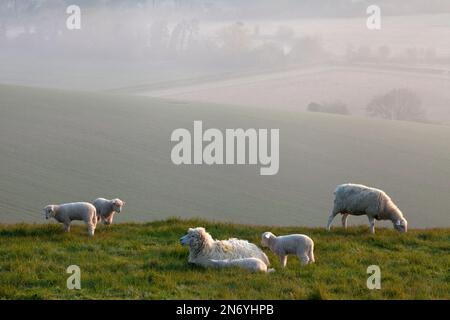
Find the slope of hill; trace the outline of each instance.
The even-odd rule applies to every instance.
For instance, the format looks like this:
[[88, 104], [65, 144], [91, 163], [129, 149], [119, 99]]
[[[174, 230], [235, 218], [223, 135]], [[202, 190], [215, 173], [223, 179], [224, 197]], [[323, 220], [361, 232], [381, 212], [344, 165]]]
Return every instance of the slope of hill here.
[[[403, 210], [412, 227], [449, 226], [450, 190], [450, 127], [318, 114], [191, 103], [173, 102], [144, 97], [74, 92], [0, 85], [0, 222], [43, 221], [42, 209], [46, 204], [81, 200], [90, 201], [99, 196], [110, 197], [119, 196], [128, 202], [122, 214], [118, 215], [117, 221], [146, 221], [169, 216], [191, 217], [196, 216], [247, 223], [290, 225], [321, 226], [325, 224], [332, 204], [332, 193], [337, 184], [351, 181], [379, 187], [387, 191]], [[192, 130], [193, 120], [203, 120], [204, 128], [280, 128], [280, 172], [274, 176], [260, 176], [257, 166], [175, 166], [170, 159], [172, 130], [179, 128]], [[355, 223], [366, 223], [365, 218], [350, 218]]]
[[[0, 299], [449, 299], [448, 269], [450, 265], [449, 253], [450, 229], [414, 230], [401, 235], [392, 230], [379, 229], [374, 238], [362, 227], [351, 228], [345, 231], [340, 228], [328, 232], [321, 228], [282, 228], [216, 223], [203, 220], [184, 220], [170, 219], [143, 224], [121, 224], [98, 228], [94, 238], [88, 239], [84, 227], [74, 227], [70, 234], [64, 234], [60, 226], [26, 225], [0, 225]], [[295, 256], [290, 257], [286, 268], [282, 270], [276, 256], [266, 250], [275, 272], [268, 274], [254, 274], [241, 270], [207, 270], [187, 263], [188, 249], [179, 244], [179, 237], [185, 234], [188, 227], [203, 226], [217, 239], [237, 237], [259, 244], [261, 233], [270, 229], [277, 234], [302, 233], [310, 235], [315, 241], [315, 264], [301, 266]], [[81, 290], [68, 290], [66, 286], [68, 265], [78, 265], [81, 272]], [[381, 273], [381, 290], [369, 290], [366, 285], [368, 276], [367, 269], [369, 265], [379, 265]]]

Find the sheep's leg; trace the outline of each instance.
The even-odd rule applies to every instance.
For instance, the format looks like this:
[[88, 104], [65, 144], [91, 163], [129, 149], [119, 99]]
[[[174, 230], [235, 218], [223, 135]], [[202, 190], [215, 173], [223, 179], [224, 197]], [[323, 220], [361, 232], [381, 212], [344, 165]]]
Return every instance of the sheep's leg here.
[[111, 226], [113, 219], [113, 215], [115, 214], [111, 214], [111, 215], [105, 218], [104, 220], [104, 224], [109, 226], [110, 224]]
[[64, 222], [64, 231], [66, 232], [70, 232], [70, 221], [68, 222]]
[[368, 217], [369, 221], [370, 231], [372, 234], [375, 234], [375, 221], [373, 217]]
[[333, 210], [330, 215], [328, 220], [327, 227], [328, 232], [331, 228], [331, 225], [334, 218], [339, 212], [336, 212], [333, 208]]
[[94, 236], [95, 229], [95, 225], [92, 223], [87, 223], [87, 228], [89, 237], [90, 236]]
[[287, 261], [287, 255], [280, 255], [280, 264], [283, 266], [281, 267], [286, 267]]
[[310, 245], [312, 246], [309, 248], [307, 255], [308, 253], [309, 261], [313, 263], [315, 262], [314, 251], [313, 253], [314, 249], [314, 245]]
[[299, 254], [298, 256], [302, 264], [306, 265], [308, 264], [310, 259], [309, 258], [305, 253], [301, 253], [303, 254]]
[[97, 226], [98, 220], [97, 215], [94, 215], [91, 220], [92, 220], [92, 224], [94, 225], [95, 228]]
[[347, 228], [347, 223], [348, 215], [349, 215], [348, 213], [344, 213], [342, 216], [342, 225], [346, 230]]

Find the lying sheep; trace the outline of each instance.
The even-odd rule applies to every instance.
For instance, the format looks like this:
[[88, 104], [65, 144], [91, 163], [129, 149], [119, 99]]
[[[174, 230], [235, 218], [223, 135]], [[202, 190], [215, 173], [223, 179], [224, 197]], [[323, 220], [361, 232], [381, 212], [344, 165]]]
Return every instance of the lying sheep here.
[[301, 234], [296, 234], [281, 236], [276, 236], [270, 232], [263, 232], [261, 243], [263, 247], [269, 247], [272, 252], [278, 255], [281, 264], [284, 268], [287, 263], [287, 258], [289, 254], [295, 254], [300, 260], [303, 264], [315, 262], [314, 253], [314, 243], [312, 239], [305, 235]]
[[334, 202], [334, 206], [328, 221], [327, 229], [330, 230], [332, 221], [337, 214], [342, 213], [342, 224], [346, 229], [348, 215], [367, 215], [369, 221], [371, 233], [375, 234], [375, 220], [391, 220], [395, 229], [401, 232], [407, 232], [407, 221], [400, 210], [388, 195], [383, 191], [378, 189], [357, 184], [343, 184], [338, 185], [334, 193], [335, 197]]
[[266, 273], [276, 271], [273, 269], [268, 269], [267, 265], [261, 260], [257, 258], [241, 258], [239, 259], [235, 259], [215, 260], [213, 259], [209, 260], [209, 265], [217, 268], [232, 267], [236, 266], [247, 270], [253, 272], [262, 272]]
[[117, 198], [110, 200], [103, 198], [96, 198], [93, 203], [97, 211], [97, 223], [101, 219], [103, 224], [108, 225], [112, 224], [114, 213], [121, 213], [122, 208], [125, 204], [125, 202]]
[[229, 259], [233, 260], [251, 258], [256, 258], [260, 260], [268, 266], [270, 265], [269, 259], [263, 251], [255, 245], [245, 240], [237, 239], [234, 238], [226, 240], [214, 240], [210, 234], [202, 227], [198, 227], [196, 228], [189, 228], [188, 233], [180, 238], [180, 243], [184, 246], [189, 246], [189, 256], [188, 261], [191, 263], [206, 267], [210, 265], [210, 260], [225, 260]]
[[81, 220], [86, 223], [89, 235], [93, 237], [95, 230], [97, 221], [96, 212], [96, 208], [92, 204], [85, 202], [78, 202], [74, 203], [69, 203], [57, 205], [47, 205], [44, 209], [45, 217], [46, 219], [53, 218], [59, 222], [64, 224], [64, 230], [68, 233], [70, 230], [70, 225], [71, 221], [76, 220]]

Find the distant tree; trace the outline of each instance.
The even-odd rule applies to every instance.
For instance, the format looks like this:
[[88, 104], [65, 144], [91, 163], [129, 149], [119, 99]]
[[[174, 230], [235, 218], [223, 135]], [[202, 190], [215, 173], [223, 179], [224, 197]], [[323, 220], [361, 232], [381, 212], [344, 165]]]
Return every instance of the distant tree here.
[[292, 39], [295, 35], [295, 32], [293, 28], [289, 26], [279, 26], [276, 31], [275, 36], [277, 38], [283, 40], [288, 40]]
[[170, 39], [170, 33], [168, 28], [168, 24], [166, 20], [157, 20], [151, 25], [150, 32], [149, 43], [152, 50], [156, 53], [165, 53]]
[[419, 57], [418, 49], [414, 47], [415, 48], [408, 48], [406, 49], [404, 54], [406, 59], [410, 62], [417, 62], [417, 61]]
[[325, 56], [325, 52], [322, 46], [320, 39], [313, 37], [302, 37], [295, 40], [292, 46], [292, 49], [290, 53], [290, 57], [295, 61], [302, 62], [307, 62], [316, 60], [321, 58]]
[[274, 65], [279, 64], [283, 62], [285, 57], [282, 49], [276, 43], [266, 42], [254, 49], [252, 52], [256, 62], [263, 66]]
[[350, 113], [346, 104], [340, 101], [334, 101], [327, 103], [324, 105], [325, 109], [328, 113], [331, 113], [345, 115], [351, 114]]
[[372, 56], [371, 48], [369, 46], [365, 45], [360, 45], [355, 54], [356, 56], [355, 55], [356, 60], [361, 61], [367, 61], [371, 60]]
[[307, 111], [314, 112], [319, 112], [323, 109], [322, 105], [319, 105], [321, 104], [314, 102], [310, 102], [312, 103], [309, 103], [307, 107]]
[[218, 35], [221, 42], [222, 48], [225, 52], [234, 54], [237, 53], [241, 53], [247, 51], [250, 47], [251, 39], [250, 32], [245, 26], [243, 22], [237, 22], [233, 24], [225, 27], [218, 32]]
[[330, 102], [324, 102], [320, 104], [315, 102], [313, 102], [309, 103], [307, 107], [307, 111], [314, 112], [332, 113], [333, 114], [347, 115], [351, 114], [346, 104], [340, 101], [332, 101]]
[[421, 99], [413, 92], [407, 89], [394, 89], [385, 94], [374, 97], [369, 103], [365, 109], [369, 116], [392, 120], [417, 121], [425, 121], [425, 111], [422, 107]]

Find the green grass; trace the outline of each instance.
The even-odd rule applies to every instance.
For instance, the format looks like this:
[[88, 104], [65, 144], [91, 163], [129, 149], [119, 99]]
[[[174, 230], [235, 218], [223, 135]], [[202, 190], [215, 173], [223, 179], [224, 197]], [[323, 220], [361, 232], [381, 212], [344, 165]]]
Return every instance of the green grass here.
[[[99, 226], [94, 238], [87, 238], [84, 226], [74, 225], [70, 234], [64, 234], [60, 225], [17, 224], [0, 226], [0, 298], [5, 299], [450, 299], [450, 229], [411, 230], [403, 235], [391, 229], [378, 228], [375, 236], [370, 235], [367, 227], [353, 227], [346, 231], [341, 228], [334, 228], [331, 233], [321, 228], [283, 227], [268, 227], [218, 223], [198, 219], [186, 220], [172, 219], [141, 224], [132, 223], [116, 224], [109, 227]], [[253, 274], [242, 270], [228, 269], [205, 269], [187, 263], [188, 249], [180, 245], [178, 239], [192, 226], [203, 226], [217, 239], [237, 237], [259, 244], [259, 235], [264, 231], [270, 230], [277, 234], [302, 233], [310, 235], [315, 241], [316, 264], [302, 267], [296, 257], [289, 257], [287, 269], [281, 269], [276, 257], [266, 250], [276, 272], [269, 274]], [[81, 290], [67, 290], [66, 285], [67, 276], [66, 268], [74, 263], [81, 268]], [[367, 290], [367, 267], [373, 263], [381, 267], [381, 290]]]

